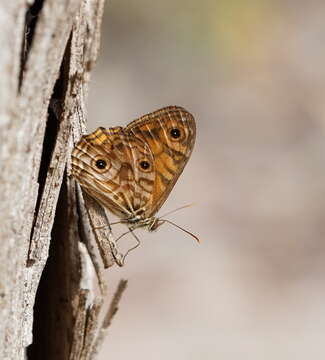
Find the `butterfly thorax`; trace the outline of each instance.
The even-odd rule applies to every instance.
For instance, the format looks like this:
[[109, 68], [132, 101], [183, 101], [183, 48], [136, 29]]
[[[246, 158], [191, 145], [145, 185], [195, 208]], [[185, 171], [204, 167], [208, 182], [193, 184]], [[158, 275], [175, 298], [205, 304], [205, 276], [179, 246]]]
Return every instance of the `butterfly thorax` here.
[[126, 219], [122, 222], [124, 222], [133, 230], [137, 228], [147, 228], [148, 231], [153, 231], [157, 229], [161, 224], [161, 220], [159, 218], [155, 217], [144, 218], [138, 215], [136, 215], [131, 218]]

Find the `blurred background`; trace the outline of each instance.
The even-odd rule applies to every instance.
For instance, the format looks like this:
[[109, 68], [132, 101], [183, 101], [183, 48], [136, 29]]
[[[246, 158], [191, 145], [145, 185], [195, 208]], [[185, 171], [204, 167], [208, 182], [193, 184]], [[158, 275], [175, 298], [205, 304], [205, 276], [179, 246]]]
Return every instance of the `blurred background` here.
[[325, 1], [279, 0], [168, 0], [162, 1], [136, 0], [110, 0], [106, 5], [100, 54], [90, 87], [89, 110], [89, 128], [125, 125], [133, 119], [166, 105], [181, 105], [193, 113], [197, 121], [197, 142], [190, 161], [160, 213], [194, 202], [194, 206], [172, 214], [169, 219], [198, 235], [202, 242], [199, 246], [190, 236], [166, 224], [155, 233], [137, 232], [143, 244], [127, 258], [125, 267], [106, 271], [111, 292], [121, 277], [129, 279], [129, 284], [100, 355], [100, 359], [187, 359], [221, 360], [254, 359], [324, 359], [325, 309], [325, 68]]

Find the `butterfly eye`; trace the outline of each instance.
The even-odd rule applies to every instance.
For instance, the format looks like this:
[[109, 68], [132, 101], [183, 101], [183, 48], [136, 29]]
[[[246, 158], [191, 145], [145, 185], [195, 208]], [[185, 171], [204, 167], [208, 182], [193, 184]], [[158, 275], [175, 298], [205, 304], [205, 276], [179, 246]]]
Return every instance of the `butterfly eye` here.
[[105, 169], [107, 165], [106, 161], [101, 159], [98, 159], [95, 164], [96, 164], [96, 167], [101, 170]]
[[151, 171], [151, 165], [149, 161], [145, 160], [141, 160], [138, 162], [138, 166], [142, 169], [141, 170], [146, 172]]

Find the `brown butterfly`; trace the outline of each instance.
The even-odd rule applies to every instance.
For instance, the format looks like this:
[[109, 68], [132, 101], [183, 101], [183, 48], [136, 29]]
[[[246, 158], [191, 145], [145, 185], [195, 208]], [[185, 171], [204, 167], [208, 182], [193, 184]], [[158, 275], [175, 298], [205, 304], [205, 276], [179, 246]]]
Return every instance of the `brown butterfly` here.
[[72, 174], [87, 193], [120, 218], [121, 222], [127, 224], [130, 231], [143, 226], [150, 231], [157, 229], [165, 220], [155, 217], [155, 215], [167, 198], [184, 168], [191, 154], [195, 143], [196, 129], [194, 117], [182, 107], [174, 106], [169, 106], [143, 116], [124, 127], [116, 127], [107, 129], [100, 127], [91, 134], [83, 136], [74, 149], [72, 155]]

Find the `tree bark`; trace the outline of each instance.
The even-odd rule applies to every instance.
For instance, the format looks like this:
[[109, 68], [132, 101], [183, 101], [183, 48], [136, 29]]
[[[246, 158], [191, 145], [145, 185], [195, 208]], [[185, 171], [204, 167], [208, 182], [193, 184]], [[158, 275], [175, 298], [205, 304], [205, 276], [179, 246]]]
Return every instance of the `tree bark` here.
[[[105, 223], [105, 215], [97, 211], [91, 201], [84, 200], [80, 189], [70, 176], [70, 155], [73, 145], [85, 131], [87, 88], [90, 74], [97, 56], [104, 0], [13, 0], [0, 2], [0, 74], [0, 190], [0, 358], [13, 360], [24, 359], [94, 359], [105, 326], [109, 323], [100, 324], [98, 318], [105, 289], [97, 254], [92, 245], [92, 234], [89, 223]], [[115, 261], [109, 249], [105, 249], [105, 267], [111, 266]], [[117, 299], [127, 284], [122, 282]]]

